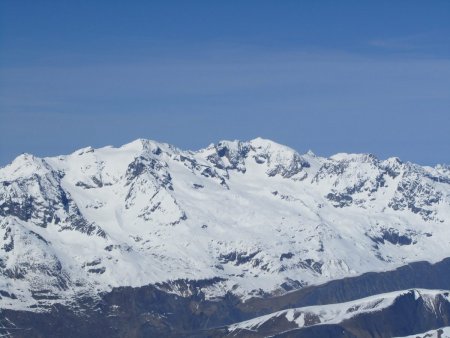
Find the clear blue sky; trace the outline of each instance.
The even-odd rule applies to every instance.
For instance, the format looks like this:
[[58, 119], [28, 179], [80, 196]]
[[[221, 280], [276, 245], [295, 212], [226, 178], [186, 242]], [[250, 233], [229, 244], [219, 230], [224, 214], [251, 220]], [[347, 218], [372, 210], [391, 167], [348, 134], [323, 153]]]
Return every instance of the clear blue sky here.
[[249, 139], [259, 136], [272, 139], [303, 152], [309, 149], [320, 155], [327, 156], [337, 152], [370, 152], [382, 158], [393, 156], [423, 164], [450, 163], [450, 1], [86, 1], [48, 1], [2, 0], [0, 4], [0, 165], [4, 165], [23, 152], [44, 156], [67, 153], [84, 146], [120, 145], [140, 137], [172, 143], [184, 149], [196, 149], [222, 139]]

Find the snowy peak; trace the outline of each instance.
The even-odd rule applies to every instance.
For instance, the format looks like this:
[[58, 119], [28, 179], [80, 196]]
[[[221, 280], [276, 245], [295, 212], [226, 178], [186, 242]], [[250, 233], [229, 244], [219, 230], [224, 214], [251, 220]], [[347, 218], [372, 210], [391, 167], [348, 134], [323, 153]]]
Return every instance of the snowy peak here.
[[17, 178], [21, 178], [28, 177], [39, 174], [46, 174], [52, 170], [45, 160], [34, 156], [35, 155], [27, 154], [26, 153], [19, 156], [10, 164], [3, 168], [0, 168], [0, 179], [5, 180], [13, 180]]
[[270, 176], [280, 175], [282, 177], [286, 178], [301, 179], [305, 178], [305, 175], [297, 175], [303, 172], [303, 168], [309, 168], [310, 164], [307, 160], [292, 149], [274, 142], [259, 138], [251, 141], [250, 143], [255, 151], [254, 159], [258, 163], [263, 163], [267, 161], [268, 168], [267, 173]]
[[[391, 269], [410, 261], [421, 260], [435, 261], [450, 255], [448, 236], [450, 224], [450, 180], [448, 166], [423, 167], [393, 158], [382, 161], [371, 155], [340, 154], [327, 159], [310, 153], [301, 155], [292, 149], [268, 140], [258, 138], [250, 141], [222, 141], [197, 151], [185, 151], [164, 143], [140, 139], [120, 147], [84, 148], [67, 155], [41, 159], [30, 155], [21, 155], [12, 164], [0, 169], [0, 237], [5, 239], [0, 245], [5, 258], [0, 265], [0, 272], [5, 278], [4, 292], [24, 295], [45, 282], [48, 274], [64, 276], [64, 283], [85, 293], [85, 288], [107, 290], [116, 286], [164, 283], [181, 279], [191, 280], [202, 279], [216, 281], [204, 289], [209, 298], [231, 291], [241, 297], [285, 292], [306, 285], [375, 270]], [[33, 255], [55, 257], [54, 264], [35, 264], [33, 275], [26, 263]], [[23, 271], [21, 284], [7, 283], [14, 270]], [[62, 291], [55, 286], [51, 291], [55, 300]], [[24, 297], [13, 300], [11, 304], [23, 302]], [[30, 243], [26, 251], [19, 243]], [[34, 298], [25, 302], [32, 305]]]
[[141, 154], [145, 153], [150, 154], [159, 155], [163, 152], [167, 154], [181, 152], [178, 149], [166, 143], [161, 143], [153, 140], [145, 139], [138, 139], [120, 147], [119, 149], [131, 152], [135, 154]]
[[242, 173], [246, 172], [248, 167], [255, 163], [264, 166], [266, 174], [271, 177], [278, 175], [285, 178], [304, 178], [304, 174], [299, 177], [295, 176], [303, 171], [301, 170], [310, 166], [306, 159], [301, 156], [291, 148], [278, 144], [272, 141], [260, 138], [257, 138], [248, 142], [234, 141], [222, 141], [212, 147], [199, 151], [200, 154], [204, 153], [207, 160], [217, 168], [223, 170], [236, 170]]

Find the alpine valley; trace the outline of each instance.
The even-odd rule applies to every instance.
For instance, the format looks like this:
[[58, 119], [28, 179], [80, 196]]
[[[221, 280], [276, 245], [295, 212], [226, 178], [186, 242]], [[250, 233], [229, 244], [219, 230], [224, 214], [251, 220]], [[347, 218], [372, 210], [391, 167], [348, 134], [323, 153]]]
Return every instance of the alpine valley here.
[[337, 154], [327, 159], [310, 153], [300, 154], [290, 148], [265, 139], [258, 138], [247, 142], [223, 141], [197, 151], [184, 151], [167, 144], [141, 139], [120, 147], [84, 148], [69, 155], [41, 158], [24, 153], [0, 170], [0, 336], [25, 337], [230, 337], [450, 337], [450, 165], [426, 167], [392, 158], [381, 160], [370, 154]]

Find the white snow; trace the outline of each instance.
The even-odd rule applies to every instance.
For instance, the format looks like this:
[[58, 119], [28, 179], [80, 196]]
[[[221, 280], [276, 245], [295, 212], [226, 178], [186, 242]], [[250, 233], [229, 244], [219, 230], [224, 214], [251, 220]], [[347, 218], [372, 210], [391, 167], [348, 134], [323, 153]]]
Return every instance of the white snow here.
[[[30, 155], [21, 155], [12, 164], [0, 169], [0, 209], [4, 203], [13, 201], [21, 203], [31, 196], [37, 211], [29, 220], [20, 220], [6, 205], [0, 215], [0, 248], [8, 244], [12, 237], [15, 245], [11, 251], [1, 251], [5, 269], [24, 269], [28, 261], [31, 265], [24, 279], [1, 278], [0, 289], [17, 295], [17, 299], [1, 298], [0, 307], [11, 308], [30, 306], [36, 302], [29, 293], [45, 284], [52, 293], [58, 295], [105, 291], [118, 286], [137, 286], [179, 279], [204, 279], [220, 277], [225, 280], [204, 290], [209, 297], [216, 297], [230, 290], [244, 299], [265, 292], [280, 292], [282, 283], [293, 279], [305, 284], [315, 284], [364, 272], [389, 270], [409, 262], [423, 260], [434, 262], [450, 256], [450, 184], [442, 182], [450, 179], [449, 171], [443, 166], [432, 168], [403, 163], [394, 158], [381, 161], [370, 155], [338, 154], [329, 159], [319, 157], [310, 152], [302, 156], [290, 148], [259, 138], [248, 142], [224, 141], [195, 152], [179, 150], [171, 145], [140, 139], [120, 147], [84, 148], [69, 155], [40, 159]], [[106, 236], [85, 233], [72, 227], [75, 206], [86, 221], [104, 232]], [[412, 244], [404, 245], [380, 239], [387, 230], [411, 239]], [[56, 202], [56, 214], [61, 221], [52, 220], [45, 226], [40, 225], [46, 206]], [[62, 291], [43, 271], [59, 272], [68, 286]], [[350, 194], [352, 198], [351, 204], [341, 207], [327, 195]], [[60, 203], [61, 188], [74, 203], [68, 207]], [[407, 206], [412, 204], [430, 213], [415, 213]], [[38, 234], [45, 242], [30, 232]]]
[[[275, 318], [285, 317], [287, 321], [295, 323], [298, 328], [309, 326], [327, 324], [338, 324], [345, 320], [364, 313], [379, 311], [388, 307], [393, 304], [396, 298], [407, 293], [414, 292], [425, 300], [432, 302], [436, 296], [449, 293], [445, 290], [414, 289], [381, 294], [364, 298], [349, 302], [323, 305], [294, 308], [280, 311], [259, 317], [253, 318], [249, 320], [228, 326], [228, 330], [231, 332], [244, 329], [249, 330], [256, 330], [269, 321]], [[305, 324], [305, 318], [306, 316], [314, 318], [314, 324]]]

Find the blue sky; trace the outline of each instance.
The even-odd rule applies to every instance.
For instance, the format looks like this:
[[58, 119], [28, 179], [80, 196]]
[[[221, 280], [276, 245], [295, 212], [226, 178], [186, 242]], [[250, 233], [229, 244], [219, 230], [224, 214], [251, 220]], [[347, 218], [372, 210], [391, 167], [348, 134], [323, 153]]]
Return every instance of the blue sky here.
[[22, 152], [45, 156], [67, 153], [84, 146], [120, 145], [140, 137], [171, 143], [185, 149], [196, 149], [223, 139], [249, 139], [259, 136], [272, 139], [304, 152], [310, 149], [323, 157], [339, 152], [370, 152], [381, 158], [392, 156], [423, 164], [450, 163], [450, 1], [85, 1], [4, 1], [0, 3], [0, 165], [5, 165]]

